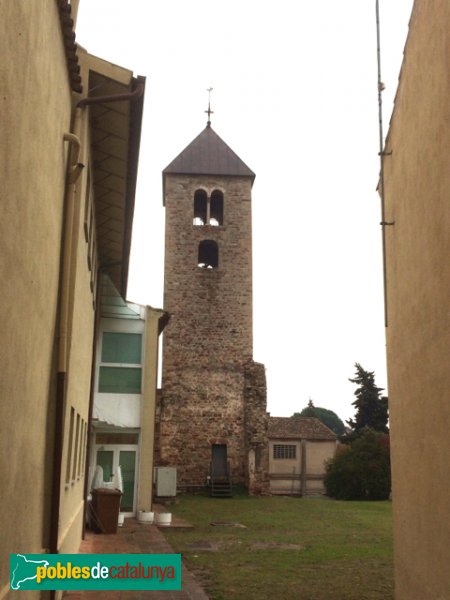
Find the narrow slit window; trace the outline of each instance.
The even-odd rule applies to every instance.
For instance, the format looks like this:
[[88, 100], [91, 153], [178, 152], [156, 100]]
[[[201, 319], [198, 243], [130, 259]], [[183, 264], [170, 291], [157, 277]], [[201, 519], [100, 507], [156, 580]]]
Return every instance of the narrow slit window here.
[[198, 255], [198, 267], [206, 269], [213, 269], [218, 267], [219, 261], [219, 257], [218, 246], [216, 242], [212, 240], [204, 240], [199, 244]]
[[211, 195], [210, 204], [210, 219], [209, 224], [213, 226], [223, 226], [223, 211], [224, 205], [223, 196], [222, 192], [218, 190], [214, 190]]
[[80, 416], [77, 412], [76, 419], [75, 442], [73, 454], [72, 480], [75, 480], [77, 475], [77, 459], [79, 446], [80, 426]]
[[197, 190], [194, 195], [194, 210], [193, 225], [205, 225], [207, 222], [207, 193], [203, 190]]
[[81, 477], [82, 469], [82, 458], [83, 452], [85, 424], [84, 419], [81, 419], [80, 434], [80, 440], [78, 454], [78, 458], [77, 477], [79, 478]]
[[71, 407], [70, 412], [70, 425], [69, 429], [68, 450], [66, 466], [66, 484], [70, 484], [71, 466], [71, 462], [73, 450], [73, 436], [74, 430], [75, 412], [73, 407]]

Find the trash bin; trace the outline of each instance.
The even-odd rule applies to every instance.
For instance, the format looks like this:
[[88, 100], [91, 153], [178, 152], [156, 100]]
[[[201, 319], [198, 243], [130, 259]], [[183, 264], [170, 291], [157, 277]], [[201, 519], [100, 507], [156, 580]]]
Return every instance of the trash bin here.
[[118, 521], [122, 492], [117, 489], [100, 488], [92, 490], [92, 503], [93, 515], [99, 532], [107, 534], [113, 534], [117, 533]]

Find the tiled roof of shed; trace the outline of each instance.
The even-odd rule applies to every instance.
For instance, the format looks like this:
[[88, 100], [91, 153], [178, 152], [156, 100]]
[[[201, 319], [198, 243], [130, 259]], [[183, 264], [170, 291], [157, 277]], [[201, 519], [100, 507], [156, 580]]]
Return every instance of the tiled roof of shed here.
[[335, 440], [337, 435], [326, 426], [318, 419], [314, 417], [270, 417], [269, 420], [268, 434], [269, 438], [283, 438], [308, 439]]
[[164, 169], [163, 174], [225, 175], [226, 176], [246, 176], [254, 178], [255, 174], [213, 130], [209, 125]]

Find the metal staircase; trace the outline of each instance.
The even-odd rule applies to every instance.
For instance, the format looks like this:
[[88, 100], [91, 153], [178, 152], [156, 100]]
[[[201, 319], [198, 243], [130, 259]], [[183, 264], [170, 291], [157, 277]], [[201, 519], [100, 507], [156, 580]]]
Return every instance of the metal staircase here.
[[215, 474], [212, 461], [210, 464], [210, 496], [217, 498], [227, 498], [232, 497], [232, 483], [231, 468], [230, 461], [227, 461], [227, 466], [225, 474]]

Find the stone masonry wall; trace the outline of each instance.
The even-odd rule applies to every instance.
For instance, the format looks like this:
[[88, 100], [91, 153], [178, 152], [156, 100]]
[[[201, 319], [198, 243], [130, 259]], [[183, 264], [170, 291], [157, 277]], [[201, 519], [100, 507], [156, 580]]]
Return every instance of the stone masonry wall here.
[[[257, 492], [264, 489], [260, 475], [255, 472], [249, 481], [249, 450], [253, 450], [259, 474], [265, 461], [263, 448], [265, 404], [265, 380], [260, 370], [247, 367], [252, 364], [252, 268], [251, 245], [251, 177], [220, 177], [181, 175], [169, 175], [165, 181], [166, 227], [164, 308], [172, 315], [164, 333], [162, 393], [158, 411], [159, 462], [178, 467], [178, 484], [183, 487], [204, 485], [209, 472], [212, 444], [227, 444], [227, 456], [231, 463], [233, 483], [250, 484]], [[224, 219], [222, 227], [193, 225], [194, 194], [197, 189], [204, 189], [209, 197], [213, 190], [220, 190], [224, 197]], [[219, 263], [216, 269], [198, 268], [198, 245], [203, 240], [214, 240], [219, 246]]]
[[[252, 267], [251, 244], [251, 182], [249, 178], [212, 177], [200, 176], [169, 176], [166, 182], [166, 227], [164, 307], [171, 313], [171, 320], [164, 334], [163, 361], [163, 388], [173, 369], [189, 366], [214, 368], [233, 365], [240, 367], [243, 362], [252, 358]], [[192, 225], [194, 192], [198, 189], [204, 189], [210, 195], [213, 190], [218, 189], [224, 193], [224, 223], [222, 227]], [[198, 267], [198, 245], [203, 240], [215, 240], [219, 249], [219, 265], [217, 269], [202, 269]]]
[[244, 424], [248, 465], [246, 483], [250, 494], [269, 494], [269, 465], [268, 432], [269, 415], [266, 411], [267, 398], [265, 370], [264, 365], [250, 360], [245, 366], [245, 388], [244, 392], [245, 408], [245, 420]]
[[216, 444], [226, 444], [228, 456], [232, 466], [233, 482], [245, 484], [244, 418], [242, 396], [244, 381], [243, 373], [235, 370], [229, 371], [211, 371], [207, 373], [202, 369], [187, 369], [180, 372], [177, 382], [164, 391], [161, 403], [160, 432], [160, 445], [161, 459], [166, 464], [178, 467], [178, 481], [181, 486], [196, 486], [205, 485], [211, 459], [211, 445]]

